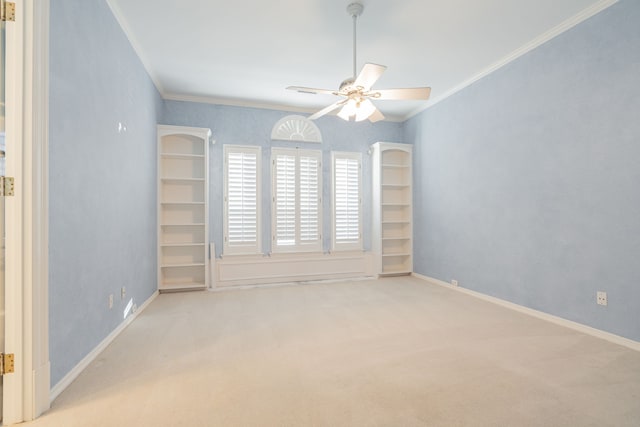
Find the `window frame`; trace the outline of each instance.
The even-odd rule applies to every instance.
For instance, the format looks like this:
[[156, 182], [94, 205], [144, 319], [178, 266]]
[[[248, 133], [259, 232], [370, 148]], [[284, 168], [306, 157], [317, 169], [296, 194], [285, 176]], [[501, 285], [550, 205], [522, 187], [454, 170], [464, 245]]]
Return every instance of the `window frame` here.
[[[271, 248], [271, 253], [299, 253], [322, 252], [323, 248], [323, 171], [322, 167], [323, 155], [322, 150], [273, 147], [271, 151], [271, 238], [272, 245]], [[277, 228], [276, 205], [277, 188], [276, 157], [279, 155], [287, 155], [295, 157], [295, 243], [292, 245], [277, 245]], [[305, 156], [314, 157], [318, 160], [318, 186], [317, 190], [318, 196], [318, 239], [310, 243], [303, 243], [300, 238], [300, 209], [300, 158]]]
[[[223, 244], [223, 255], [243, 255], [258, 254], [262, 253], [262, 242], [261, 211], [262, 165], [262, 150], [260, 146], [225, 144], [223, 147]], [[250, 153], [256, 155], [256, 239], [255, 244], [248, 245], [234, 245], [230, 244], [229, 239], [228, 196], [229, 198], [228, 179], [228, 161], [230, 153]]]
[[[363, 165], [363, 158], [362, 153], [356, 152], [331, 151], [331, 165], [332, 189], [331, 200], [332, 204], [331, 208], [332, 224], [332, 251], [359, 251], [363, 250], [363, 183], [362, 175]], [[336, 199], [337, 194], [336, 163], [336, 159], [349, 159], [358, 161], [358, 226], [359, 236], [357, 241], [338, 242], [336, 235], [337, 233], [337, 219], [336, 210], [337, 206]]]

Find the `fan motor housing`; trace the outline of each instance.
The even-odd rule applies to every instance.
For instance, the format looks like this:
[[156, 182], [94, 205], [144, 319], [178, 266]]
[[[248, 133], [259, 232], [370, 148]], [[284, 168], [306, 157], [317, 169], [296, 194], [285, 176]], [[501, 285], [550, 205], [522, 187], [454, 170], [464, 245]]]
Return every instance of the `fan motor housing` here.
[[353, 77], [349, 77], [342, 82], [339, 87], [339, 91], [341, 92], [345, 89], [353, 85], [355, 81]]

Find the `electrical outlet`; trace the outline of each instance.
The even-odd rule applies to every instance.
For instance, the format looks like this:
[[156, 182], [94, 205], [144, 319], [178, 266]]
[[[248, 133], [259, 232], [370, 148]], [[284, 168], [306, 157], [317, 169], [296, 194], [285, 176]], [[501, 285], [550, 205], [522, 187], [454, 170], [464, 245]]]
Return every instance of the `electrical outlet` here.
[[114, 300], [114, 296], [115, 295], [111, 294], [109, 296], [109, 309], [112, 309], [113, 307]]
[[451, 285], [456, 287], [458, 286], [458, 282], [457, 280], [453, 280], [452, 278], [451, 283]]
[[607, 293], [602, 291], [597, 291], [597, 304], [600, 305], [607, 306]]
[[121, 287], [121, 299], [124, 300], [126, 295], [126, 287], [122, 286], [124, 287]]

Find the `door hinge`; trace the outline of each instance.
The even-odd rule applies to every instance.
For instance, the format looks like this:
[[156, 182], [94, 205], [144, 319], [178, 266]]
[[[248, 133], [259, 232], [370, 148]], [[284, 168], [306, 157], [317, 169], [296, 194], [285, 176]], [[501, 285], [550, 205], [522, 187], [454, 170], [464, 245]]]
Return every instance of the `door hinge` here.
[[14, 373], [15, 368], [14, 363], [14, 355], [15, 354], [11, 353], [8, 354], [0, 353], [1, 357], [0, 358], [0, 374], [3, 375], [11, 373]]
[[1, 11], [0, 18], [1, 21], [10, 22], [15, 22], [15, 15], [16, 7], [14, 2], [1, 2], [5, 5], [4, 6]]
[[14, 178], [12, 177], [8, 177], [0, 176], [0, 196], [14, 196]]

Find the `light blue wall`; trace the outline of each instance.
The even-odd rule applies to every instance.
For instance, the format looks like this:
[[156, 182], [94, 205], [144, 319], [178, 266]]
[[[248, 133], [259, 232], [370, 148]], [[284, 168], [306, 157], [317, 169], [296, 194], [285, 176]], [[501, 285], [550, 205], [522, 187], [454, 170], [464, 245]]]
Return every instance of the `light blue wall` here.
[[[376, 140], [415, 143], [415, 271], [447, 281], [457, 278], [463, 286], [640, 341], [640, 221], [640, 122], [637, 118], [640, 107], [640, 2], [623, 1], [403, 124], [391, 123], [347, 123], [330, 116], [316, 121], [324, 137], [324, 247], [330, 248], [330, 150], [363, 152], [365, 247], [370, 248], [370, 161], [366, 151]], [[53, 385], [121, 323], [125, 304], [131, 297], [140, 305], [156, 289], [156, 123], [209, 127], [218, 143], [211, 149], [211, 235], [219, 254], [222, 248], [222, 147], [225, 143], [263, 146], [263, 251], [270, 249], [269, 147], [291, 144], [270, 141], [271, 127], [287, 112], [162, 100], [103, 0], [51, 0], [50, 141], [50, 351]], [[595, 290], [608, 291], [609, 307], [595, 306]], [[108, 294], [116, 296], [114, 310], [107, 309]], [[127, 300], [119, 300], [120, 286], [127, 286]], [[299, 146], [317, 149], [316, 143]], [[119, 122], [127, 131], [118, 133]]]
[[211, 128], [216, 144], [210, 147], [210, 238], [215, 243], [217, 256], [222, 253], [223, 217], [223, 170], [222, 147], [226, 144], [253, 145], [261, 146], [263, 158], [262, 179], [262, 236], [263, 252], [268, 253], [271, 247], [270, 152], [270, 147], [297, 147], [312, 149], [323, 149], [323, 222], [323, 241], [325, 251], [331, 247], [331, 180], [330, 151], [349, 151], [363, 153], [363, 192], [364, 196], [363, 211], [364, 243], [365, 249], [370, 249], [371, 197], [371, 166], [370, 157], [367, 153], [370, 145], [378, 141], [403, 142], [403, 127], [401, 123], [380, 122], [373, 124], [366, 122], [355, 123], [347, 122], [333, 116], [320, 118], [315, 122], [322, 133], [323, 143], [295, 143], [270, 140], [271, 130], [278, 120], [293, 113], [279, 111], [175, 101], [166, 101], [163, 115], [165, 124]]
[[[415, 271], [446, 281], [457, 279], [462, 286], [636, 340], [640, 337], [640, 2], [624, 0], [406, 122], [405, 138], [415, 144]], [[596, 306], [596, 290], [608, 291], [608, 307]]]
[[[52, 386], [56, 383], [123, 321], [123, 311], [130, 298], [140, 305], [156, 290], [156, 127], [161, 111], [162, 100], [104, 0], [51, 0], [50, 68], [50, 261], [49, 284], [50, 306], [50, 351]], [[108, 294], [115, 294], [114, 309], [108, 310]], [[126, 285], [128, 297], [122, 302], [119, 288]], [[118, 122], [127, 127], [126, 132], [118, 133]]]

